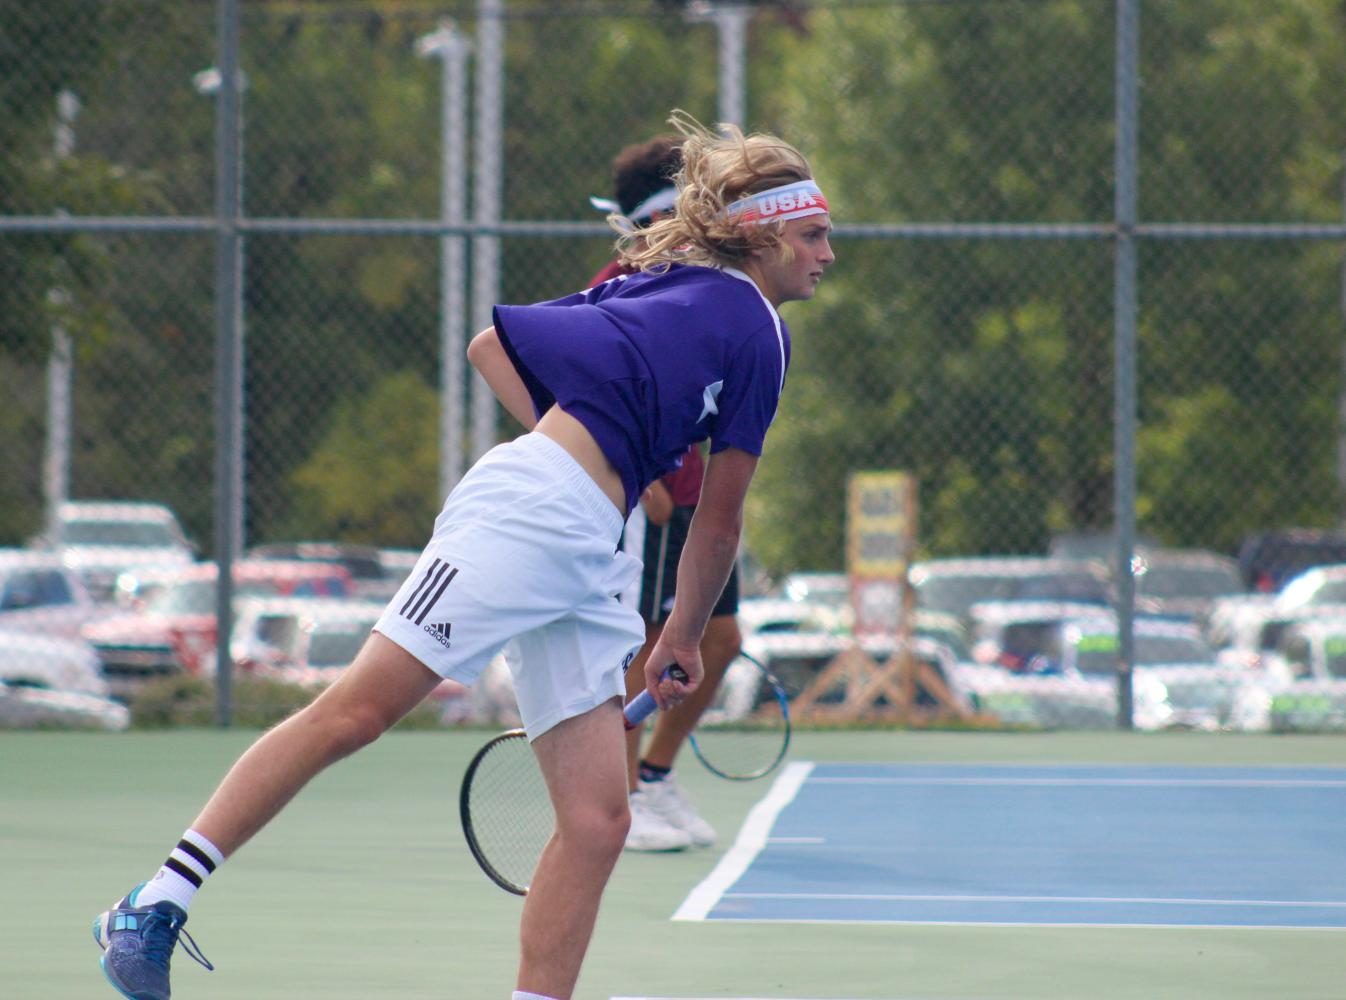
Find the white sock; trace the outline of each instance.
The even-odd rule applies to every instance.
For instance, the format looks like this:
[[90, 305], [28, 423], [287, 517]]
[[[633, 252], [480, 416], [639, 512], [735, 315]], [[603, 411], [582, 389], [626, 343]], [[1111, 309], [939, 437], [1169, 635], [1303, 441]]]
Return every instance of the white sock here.
[[511, 1000], [556, 1000], [556, 998], [551, 998], [543, 995], [522, 991], [513, 991]]
[[189, 829], [151, 880], [141, 888], [134, 901], [137, 906], [151, 905], [162, 900], [169, 900], [186, 911], [204, 881], [224, 860], [222, 853], [207, 838], [195, 831]]

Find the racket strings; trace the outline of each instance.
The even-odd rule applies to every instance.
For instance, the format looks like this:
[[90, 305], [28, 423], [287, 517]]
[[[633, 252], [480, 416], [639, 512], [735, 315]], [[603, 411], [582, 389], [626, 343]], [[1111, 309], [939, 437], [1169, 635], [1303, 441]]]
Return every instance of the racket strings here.
[[497, 739], [484, 750], [472, 771], [465, 795], [464, 812], [465, 828], [479, 858], [489, 875], [509, 891], [526, 892], [538, 860], [554, 830], [555, 818], [543, 777], [526, 737], [519, 733]]
[[735, 780], [749, 780], [767, 775], [784, 758], [790, 739], [788, 697], [777, 680], [755, 659], [743, 653], [730, 667], [717, 692], [716, 698], [701, 718], [691, 738], [694, 752], [706, 767], [719, 776]]

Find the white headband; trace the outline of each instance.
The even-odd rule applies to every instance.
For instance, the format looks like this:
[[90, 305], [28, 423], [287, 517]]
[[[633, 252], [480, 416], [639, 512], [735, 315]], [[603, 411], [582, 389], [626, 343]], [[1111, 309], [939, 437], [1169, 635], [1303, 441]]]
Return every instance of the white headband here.
[[739, 221], [760, 224], [776, 221], [786, 221], [829, 212], [827, 201], [814, 181], [809, 179], [783, 185], [747, 196], [730, 204], [725, 212]]
[[591, 196], [589, 200], [593, 207], [608, 214], [616, 214], [634, 223], [649, 221], [655, 214], [666, 211], [674, 207], [678, 192], [676, 188], [670, 186], [657, 191], [635, 206], [630, 213], [623, 213], [619, 204], [614, 200]]

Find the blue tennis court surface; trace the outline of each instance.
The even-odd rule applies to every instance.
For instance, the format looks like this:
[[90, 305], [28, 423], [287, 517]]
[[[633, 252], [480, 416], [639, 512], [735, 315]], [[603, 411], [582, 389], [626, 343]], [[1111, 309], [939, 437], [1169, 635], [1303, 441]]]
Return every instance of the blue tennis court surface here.
[[1346, 928], [1346, 770], [1318, 768], [811, 764], [787, 766], [747, 819], [735, 845], [679, 908], [674, 920], [707, 920], [1025, 925], [1093, 925]]

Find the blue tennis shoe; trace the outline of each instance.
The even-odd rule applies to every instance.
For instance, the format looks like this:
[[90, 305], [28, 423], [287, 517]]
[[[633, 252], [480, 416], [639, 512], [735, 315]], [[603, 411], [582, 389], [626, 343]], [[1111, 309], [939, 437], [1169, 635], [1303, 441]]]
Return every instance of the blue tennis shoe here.
[[190, 957], [210, 971], [214, 968], [188, 933], [182, 930], [188, 916], [180, 906], [165, 900], [146, 906], [137, 906], [135, 902], [143, 883], [94, 921], [93, 930], [95, 939], [104, 951], [100, 964], [109, 982], [128, 1000], [170, 1000], [171, 992], [169, 974], [171, 957], [181, 935], [184, 949]]

